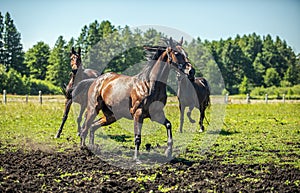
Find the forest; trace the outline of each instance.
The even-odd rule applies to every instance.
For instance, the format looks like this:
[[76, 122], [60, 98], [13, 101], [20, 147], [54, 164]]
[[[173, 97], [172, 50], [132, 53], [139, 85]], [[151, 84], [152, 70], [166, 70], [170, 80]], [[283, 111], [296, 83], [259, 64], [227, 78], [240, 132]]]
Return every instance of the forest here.
[[[110, 21], [95, 21], [82, 27], [81, 32], [78, 37], [67, 40], [62, 36], [58, 37], [53, 49], [45, 42], [39, 41], [25, 52], [21, 43], [21, 34], [18, 30], [11, 16], [8, 12], [4, 14], [0, 12], [0, 89], [12, 94], [38, 94], [39, 89], [46, 94], [62, 94], [61, 88], [68, 83], [71, 70], [70, 65], [70, 51], [72, 47], [81, 47], [82, 51], [83, 65], [87, 68], [92, 68], [104, 72], [112, 71], [122, 73], [133, 65], [139, 63], [146, 58], [142, 48], [143, 45], [159, 45], [161, 41], [167, 35], [152, 28], [145, 31], [138, 29], [133, 30], [126, 26], [122, 27], [113, 25]], [[211, 86], [213, 94], [243, 94], [250, 93], [256, 89], [285, 88], [299, 88], [300, 80], [300, 53], [295, 53], [286, 41], [277, 36], [275, 38], [268, 34], [261, 36], [254, 32], [251, 34], [239, 35], [225, 39], [209, 41], [198, 37], [189, 42], [183, 44], [193, 65], [196, 69], [196, 75], [207, 78]], [[220, 72], [222, 79], [215, 74]]]

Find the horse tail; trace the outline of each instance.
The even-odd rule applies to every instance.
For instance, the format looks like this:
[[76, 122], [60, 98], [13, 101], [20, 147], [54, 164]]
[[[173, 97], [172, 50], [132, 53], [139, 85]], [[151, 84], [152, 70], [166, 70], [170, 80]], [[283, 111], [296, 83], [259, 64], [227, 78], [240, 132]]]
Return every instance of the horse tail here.
[[61, 86], [60, 87], [61, 91], [66, 98], [67, 98], [67, 93], [66, 89], [67, 85], [65, 83]]
[[211, 95], [210, 91], [210, 87], [207, 80], [205, 78], [201, 78], [200, 81], [204, 88], [205, 88], [206, 92], [206, 96], [204, 101], [204, 105], [205, 109], [206, 107], [210, 107], [211, 104], [210, 93]]
[[72, 94], [72, 100], [75, 101], [77, 100], [75, 99], [80, 99], [82, 96], [84, 100], [85, 99], [87, 98], [87, 94], [89, 89], [91, 85], [94, 81], [97, 78], [89, 78], [91, 79], [86, 79], [79, 82], [75, 88], [73, 89]]
[[205, 87], [207, 92], [206, 100], [207, 98], [206, 103], [206, 107], [210, 107], [211, 103], [210, 94], [211, 94], [210, 89], [210, 87], [207, 80], [205, 79], [204, 78], [205, 82], [205, 86], [206, 85]]

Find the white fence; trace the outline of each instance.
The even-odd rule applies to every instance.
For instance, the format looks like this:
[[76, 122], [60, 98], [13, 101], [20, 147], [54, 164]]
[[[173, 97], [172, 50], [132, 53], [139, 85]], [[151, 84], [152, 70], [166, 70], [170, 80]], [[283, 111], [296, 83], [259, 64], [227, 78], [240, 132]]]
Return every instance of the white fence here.
[[39, 91], [39, 95], [8, 95], [6, 91], [7, 90], [3, 90], [2, 100], [2, 104], [6, 104], [8, 103], [15, 102], [30, 103], [28, 102], [43, 104], [44, 102], [47, 103], [55, 102], [64, 103], [65, 99], [64, 96], [51, 95], [47, 95], [43, 96], [41, 91]]
[[[51, 102], [55, 102], [64, 103], [65, 99], [64, 96], [50, 95], [43, 96], [41, 91], [39, 91], [39, 95], [38, 96], [34, 95], [7, 95], [7, 94], [6, 90], [3, 90], [2, 103], [5, 104], [11, 102], [24, 102], [26, 103], [31, 102], [43, 104], [43, 102], [49, 103]], [[263, 100], [261, 99], [251, 99], [250, 95], [248, 94], [246, 95], [244, 99], [234, 97], [230, 97], [227, 93], [225, 96], [212, 96], [212, 98], [218, 99], [218, 103], [233, 104], [241, 104], [262, 103], [266, 103], [266, 104], [271, 103], [275, 103], [296, 102], [300, 102], [300, 100], [286, 100], [286, 98], [285, 94], [282, 95], [282, 99], [274, 99], [270, 100], [268, 96], [268, 94], [266, 94]]]

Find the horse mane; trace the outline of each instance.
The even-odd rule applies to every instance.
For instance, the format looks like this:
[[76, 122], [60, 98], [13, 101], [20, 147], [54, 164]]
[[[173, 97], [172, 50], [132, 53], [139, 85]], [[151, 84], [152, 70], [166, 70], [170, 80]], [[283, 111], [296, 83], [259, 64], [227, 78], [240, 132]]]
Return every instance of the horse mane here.
[[141, 72], [136, 75], [137, 78], [141, 80], [148, 80], [151, 70], [152, 69], [154, 65], [160, 57], [164, 52], [166, 49], [166, 47], [156, 46], [144, 46], [144, 49], [146, 53], [147, 64], [146, 65], [141, 71]]

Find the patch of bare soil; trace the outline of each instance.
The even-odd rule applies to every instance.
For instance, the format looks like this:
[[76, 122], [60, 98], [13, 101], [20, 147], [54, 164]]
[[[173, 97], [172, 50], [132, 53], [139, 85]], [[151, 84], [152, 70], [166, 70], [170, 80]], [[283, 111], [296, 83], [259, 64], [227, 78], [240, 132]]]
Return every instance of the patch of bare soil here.
[[105, 162], [87, 150], [71, 150], [64, 152], [46, 152], [38, 150], [26, 152], [20, 150], [13, 152], [0, 148], [3, 150], [0, 156], [0, 192], [104, 192], [149, 192], [151, 189], [154, 192], [166, 191], [175, 192], [206, 192], [210, 191], [225, 192], [299, 192], [300, 188], [300, 171], [290, 166], [277, 166], [270, 164], [259, 165], [257, 164], [249, 165], [221, 164], [221, 158], [217, 158], [213, 160], [204, 160], [197, 162], [193, 162], [186, 160], [175, 159], [168, 163], [156, 168], [141, 170], [129, 170], [116, 167]]

